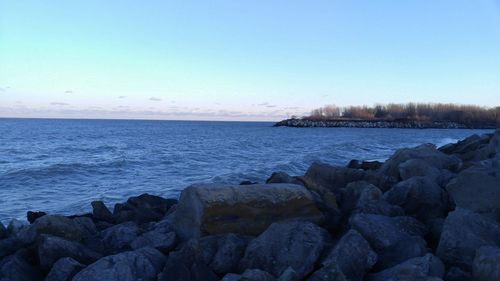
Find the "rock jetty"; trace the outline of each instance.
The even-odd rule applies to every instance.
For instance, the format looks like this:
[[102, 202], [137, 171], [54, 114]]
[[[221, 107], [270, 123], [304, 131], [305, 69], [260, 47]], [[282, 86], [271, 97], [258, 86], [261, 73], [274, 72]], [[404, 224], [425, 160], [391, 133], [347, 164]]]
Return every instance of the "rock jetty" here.
[[444, 121], [426, 121], [404, 120], [345, 120], [341, 119], [337, 120], [325, 120], [309, 119], [305, 118], [301, 119], [295, 118], [280, 121], [274, 124], [275, 127], [297, 127], [301, 128], [310, 127], [336, 127], [359, 128], [397, 128], [404, 129], [402, 128], [425, 129], [431, 128], [440, 129], [495, 129], [499, 127], [495, 124], [485, 124], [481, 125], [475, 124], [464, 124], [456, 122]]
[[92, 213], [69, 216], [49, 214], [39, 211], [28, 213], [26, 222], [13, 220], [6, 226], [0, 224], [0, 281], [82, 281], [103, 280], [112, 281], [153, 280], [186, 281], [218, 280], [229, 281], [327, 281], [382, 281], [393, 280], [500, 281], [500, 131], [482, 136], [474, 135], [456, 143], [437, 148], [429, 144], [398, 150], [384, 163], [353, 160], [346, 167], [315, 163], [301, 177], [275, 171], [264, 184], [226, 185], [194, 185], [185, 189], [178, 200], [145, 194], [131, 198], [109, 210], [102, 201], [91, 202]]

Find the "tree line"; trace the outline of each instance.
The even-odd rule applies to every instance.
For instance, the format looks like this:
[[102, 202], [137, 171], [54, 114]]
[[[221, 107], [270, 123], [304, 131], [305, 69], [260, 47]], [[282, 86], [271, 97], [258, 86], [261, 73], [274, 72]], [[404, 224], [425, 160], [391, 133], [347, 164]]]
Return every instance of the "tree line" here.
[[329, 105], [312, 110], [311, 115], [303, 118], [315, 120], [334, 120], [338, 119], [363, 120], [381, 120], [390, 121], [397, 120], [402, 121], [406, 120], [410, 121], [431, 122], [455, 122], [468, 125], [480, 124], [487, 125], [500, 125], [500, 107], [486, 107], [474, 105], [443, 104], [441, 103], [414, 103], [398, 104], [392, 103], [390, 104], [377, 104], [373, 106], [353, 106], [341, 107], [334, 105]]

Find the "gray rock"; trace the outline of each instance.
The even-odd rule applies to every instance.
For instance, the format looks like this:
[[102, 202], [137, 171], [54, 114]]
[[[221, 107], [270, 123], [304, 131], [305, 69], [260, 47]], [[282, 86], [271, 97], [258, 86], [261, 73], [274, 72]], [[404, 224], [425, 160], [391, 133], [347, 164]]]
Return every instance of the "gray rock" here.
[[108, 228], [102, 231], [100, 235], [104, 248], [105, 253], [115, 253], [131, 249], [131, 243], [140, 235], [142, 231], [136, 223], [132, 222], [126, 222]]
[[279, 277], [277, 280], [278, 281], [299, 281], [300, 279], [299, 275], [295, 272], [292, 267], [288, 267]]
[[371, 248], [368, 242], [355, 230], [351, 229], [342, 237], [328, 255], [327, 258], [322, 261], [323, 266], [330, 264], [336, 264], [338, 267], [349, 280], [354, 281], [362, 281], [366, 272], [370, 270], [377, 261], [377, 255]]
[[250, 242], [240, 263], [240, 270], [256, 268], [263, 270], [279, 277], [289, 266], [302, 278], [312, 271], [316, 262], [320, 255], [329, 236], [325, 230], [310, 222], [293, 221], [272, 224], [268, 229], [259, 236]]
[[473, 261], [473, 280], [478, 281], [496, 281], [500, 280], [500, 248], [488, 246], [485, 246], [480, 248], [476, 251], [476, 255]]
[[39, 281], [43, 280], [43, 276], [39, 269], [35, 266], [29, 263], [25, 254], [23, 251], [19, 251], [15, 254], [0, 260], [0, 280], [5, 281]]
[[103, 221], [111, 223], [115, 222], [114, 221], [113, 215], [110, 211], [105, 205], [102, 201], [92, 201], [91, 204], [93, 210], [92, 213], [94, 219], [99, 221]]
[[65, 257], [69, 257], [81, 263], [86, 264], [92, 263], [102, 256], [98, 253], [88, 249], [83, 245], [77, 242], [68, 240], [55, 236], [41, 235], [38, 242], [38, 253], [41, 267], [46, 270], [50, 269], [58, 260]]
[[116, 204], [113, 213], [114, 220], [119, 223], [128, 221], [132, 221], [138, 224], [161, 220], [165, 215], [171, 206], [177, 203], [177, 199], [166, 199], [161, 197], [148, 194], [143, 194], [139, 196], [129, 198], [125, 204]]
[[303, 183], [297, 179], [291, 176], [284, 172], [280, 172], [282, 171], [278, 172], [273, 172], [271, 176], [271, 177], [266, 180], [266, 184], [279, 183], [285, 183], [294, 184], [303, 185]]
[[[355, 214], [349, 219], [349, 224], [356, 230], [367, 240], [378, 255], [378, 261], [376, 265], [378, 269], [383, 269], [406, 260], [410, 258], [423, 255], [427, 252], [426, 243], [421, 237], [425, 235], [427, 230], [425, 226], [414, 218], [408, 217], [391, 217], [369, 214]], [[404, 248], [412, 245], [416, 245], [406, 249]]]
[[401, 216], [405, 214], [401, 207], [390, 204], [386, 202], [382, 195], [382, 191], [372, 184], [362, 181], [349, 183], [346, 188], [341, 189], [341, 197], [342, 199], [339, 204], [343, 215], [346, 218], [350, 217], [352, 213], [357, 213], [376, 214], [388, 216]]
[[438, 258], [431, 254], [426, 254], [425, 256], [413, 258], [393, 267], [387, 269], [378, 273], [368, 275], [368, 281], [391, 281], [424, 280], [435, 280], [435, 278], [442, 278], [445, 272], [443, 263]]
[[349, 281], [349, 279], [347, 278], [336, 264], [326, 264], [328, 265], [324, 266], [312, 274], [308, 281]]
[[222, 281], [240, 281], [241, 279], [241, 275], [233, 273], [229, 273], [225, 275], [221, 280]]
[[72, 220], [83, 230], [81, 234], [83, 239], [94, 236], [98, 233], [98, 231], [95, 224], [94, 223], [91, 218], [85, 217], [77, 217]]
[[35, 241], [36, 235], [36, 230], [29, 225], [20, 223], [19, 224], [17, 220], [13, 220], [8, 226], [6, 235], [9, 236], [4, 239], [0, 239], [0, 259], [7, 256], [12, 254], [18, 250], [31, 244]]
[[473, 260], [477, 249], [483, 246], [500, 246], [500, 224], [493, 219], [480, 214], [475, 213], [469, 210], [461, 208], [458, 208], [450, 213], [445, 220], [439, 244], [436, 253], [448, 266], [457, 266], [467, 271], [471, 270]]
[[238, 265], [245, 252], [246, 247], [251, 239], [251, 237], [231, 233], [220, 235], [203, 237], [199, 241], [200, 245], [203, 250], [203, 258], [205, 262], [215, 273], [220, 274], [237, 271]]
[[390, 157], [381, 167], [379, 170], [382, 173], [395, 178], [401, 178], [399, 166], [403, 163], [411, 159], [419, 159], [426, 162], [430, 166], [440, 169], [447, 169], [451, 171], [458, 171], [462, 164], [461, 160], [455, 156], [445, 154], [438, 150], [437, 150], [435, 146], [431, 144], [425, 144], [412, 148], [405, 148], [397, 150], [395, 154]]
[[133, 240], [131, 244], [131, 249], [138, 249], [144, 247], [152, 247], [164, 253], [167, 253], [174, 249], [177, 244], [178, 240], [176, 234], [172, 231], [167, 233], [154, 230], [152, 230], [141, 235]]
[[67, 258], [62, 258], [57, 261], [53, 266], [44, 281], [71, 281], [74, 275], [86, 267], [80, 263], [72, 258], [66, 257]]
[[450, 193], [453, 199], [458, 207], [466, 208], [479, 213], [494, 213], [500, 216], [500, 167], [494, 169], [491, 167], [486, 167], [476, 166], [467, 169], [459, 173], [457, 177], [446, 186], [446, 190]]
[[27, 213], [27, 219], [30, 224], [34, 223], [35, 220], [39, 218], [47, 214], [45, 212], [35, 211], [37, 212], [29, 211]]
[[39, 218], [33, 223], [38, 233], [58, 236], [70, 240], [81, 241], [87, 232], [85, 228], [73, 220], [63, 216], [57, 215], [46, 215]]
[[384, 194], [384, 198], [391, 204], [397, 205], [402, 207], [407, 215], [411, 215], [422, 221], [438, 218], [442, 218], [446, 216], [451, 205], [449, 196], [446, 191], [442, 188], [433, 180], [427, 177], [413, 177], [400, 182], [393, 187]]
[[377, 161], [362, 161], [354, 159], [348, 163], [347, 167], [350, 168], [368, 170], [376, 170], [380, 168], [382, 164], [381, 162]]
[[152, 248], [142, 248], [137, 250], [124, 252], [118, 254], [105, 257], [100, 259], [79, 272], [73, 277], [72, 281], [99, 281], [103, 280], [112, 281], [134, 281], [138, 280], [145, 281], [155, 281], [158, 273], [161, 270], [165, 263], [165, 257], [158, 251]]
[[431, 179], [436, 179], [441, 175], [440, 169], [436, 168], [436, 167], [431, 165], [426, 161], [422, 159], [410, 159], [404, 162], [403, 162], [398, 166], [400, 178], [403, 180], [406, 180], [415, 177], [425, 176]]
[[269, 273], [262, 270], [256, 269], [249, 269], [245, 270], [240, 279], [240, 281], [276, 281], [275, 277], [270, 274]]
[[219, 185], [193, 185], [183, 190], [173, 219], [173, 224], [179, 237], [183, 240], [200, 237], [206, 235], [229, 233], [237, 233], [249, 235], [258, 235], [274, 222], [295, 218], [317, 222], [321, 221], [323, 217], [321, 213], [316, 207], [311, 195], [303, 186], [288, 184], [279, 184], [231, 186]]

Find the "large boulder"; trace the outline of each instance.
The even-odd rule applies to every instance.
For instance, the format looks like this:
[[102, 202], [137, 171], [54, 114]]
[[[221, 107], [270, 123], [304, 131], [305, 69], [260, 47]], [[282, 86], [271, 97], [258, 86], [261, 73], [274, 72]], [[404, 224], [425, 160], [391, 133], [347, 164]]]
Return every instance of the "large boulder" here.
[[316, 206], [310, 193], [302, 186], [290, 184], [268, 184], [264, 185], [193, 185], [183, 190], [175, 213], [173, 217], [173, 223], [180, 238], [185, 240], [211, 234], [234, 233], [253, 235], [258, 235], [274, 222], [289, 219], [299, 219], [317, 222], [322, 221], [322, 215]]
[[392, 180], [374, 171], [341, 167], [332, 166], [327, 164], [316, 162], [311, 165], [304, 176], [307, 179], [330, 190], [337, 194], [337, 189], [346, 187], [350, 183], [356, 181], [365, 181], [375, 185], [383, 190], [385, 190], [393, 184]]
[[390, 217], [372, 214], [354, 214], [349, 221], [352, 228], [356, 230], [367, 240], [378, 255], [378, 260], [375, 268], [384, 269], [396, 265], [410, 258], [421, 256], [427, 253], [426, 241], [422, 238], [427, 232], [425, 225], [411, 217], [399, 216], [401, 217]]
[[355, 230], [351, 229], [342, 237], [328, 255], [327, 258], [322, 261], [322, 265], [326, 266], [329, 264], [335, 264], [350, 281], [362, 281], [365, 274], [377, 262], [377, 255], [371, 248], [368, 242]]
[[38, 233], [52, 235], [61, 237], [70, 240], [81, 241], [87, 232], [86, 228], [81, 225], [73, 220], [64, 216], [56, 215], [46, 215], [39, 218], [33, 223]]
[[152, 248], [142, 248], [137, 250], [124, 252], [118, 254], [105, 257], [100, 259], [79, 272], [73, 277], [72, 281], [99, 281], [103, 280], [112, 281], [134, 281], [138, 280], [145, 281], [156, 281], [158, 273], [165, 264], [165, 257], [158, 251]]
[[128, 221], [132, 221], [138, 224], [161, 220], [172, 206], [177, 203], [177, 199], [167, 199], [157, 196], [151, 195], [146, 193], [136, 197], [129, 198], [126, 203], [120, 204], [116, 204], [113, 213], [114, 220], [119, 223]]
[[442, 188], [433, 180], [428, 177], [413, 177], [400, 182], [394, 186], [384, 194], [384, 198], [390, 203], [402, 207], [407, 215], [411, 215], [422, 221], [426, 221], [430, 219], [441, 218], [446, 216], [451, 206], [450, 198], [446, 191]]
[[98, 253], [88, 249], [83, 245], [77, 242], [68, 240], [56, 236], [40, 235], [38, 243], [38, 254], [41, 267], [46, 270], [50, 269], [60, 258], [69, 257], [81, 263], [86, 264], [92, 263], [102, 256]]
[[476, 255], [473, 262], [473, 280], [478, 281], [496, 281], [500, 280], [500, 248], [496, 247], [485, 246], [480, 248], [476, 251]]
[[144, 247], [152, 247], [164, 253], [167, 253], [174, 249], [178, 241], [177, 236], [174, 231], [168, 232], [164, 232], [157, 230], [151, 230], [139, 236], [132, 241], [130, 245], [132, 249], [138, 249]]
[[71, 281], [74, 275], [86, 267], [80, 263], [72, 258], [66, 257], [67, 258], [62, 258], [57, 261], [53, 266], [44, 281]]
[[434, 166], [428, 164], [428, 162], [422, 159], [410, 159], [406, 161], [401, 163], [398, 167], [399, 171], [399, 175], [402, 180], [406, 180], [414, 177], [418, 177], [425, 176], [429, 178], [436, 179], [441, 175], [440, 169], [439, 169]]
[[405, 148], [397, 150], [381, 167], [379, 171], [384, 174], [399, 179], [401, 178], [400, 169], [400, 165], [409, 160], [414, 159], [419, 159], [431, 166], [440, 169], [446, 169], [451, 171], [455, 171], [459, 170], [462, 164], [461, 160], [455, 156], [445, 154], [437, 149], [433, 144], [424, 144], [413, 148]]
[[367, 280], [372, 281], [396, 281], [419, 280], [441, 280], [445, 271], [443, 263], [438, 258], [431, 254], [426, 254], [425, 256], [413, 258], [395, 266], [374, 274], [370, 274]]
[[133, 222], [125, 222], [120, 224], [110, 227], [104, 230], [100, 233], [100, 237], [102, 244], [103, 252], [108, 253], [115, 253], [131, 249], [131, 245], [134, 240], [139, 237], [142, 232], [141, 228], [137, 224]]
[[457, 177], [446, 186], [446, 190], [450, 193], [454, 201], [458, 207], [466, 208], [479, 213], [494, 213], [500, 216], [500, 166], [495, 167], [493, 162], [490, 167], [486, 166], [474, 166], [460, 172]]
[[109, 209], [105, 206], [104, 202], [100, 201], [92, 201], [91, 204], [93, 210], [92, 213], [94, 220], [99, 221], [104, 221], [109, 223], [113, 223], [114, 219], [113, 215]]
[[238, 265], [245, 252], [245, 250], [252, 237], [231, 233], [204, 237], [199, 240], [199, 244], [203, 250], [203, 258], [205, 262], [215, 273], [220, 274], [231, 272], [236, 272], [238, 268]]
[[29, 262], [29, 255], [26, 250], [21, 250], [12, 255], [7, 257], [1, 260], [0, 261], [0, 280], [5, 281], [39, 281], [43, 280], [43, 276], [40, 270], [36, 266]]
[[273, 223], [266, 231], [250, 242], [240, 263], [240, 270], [256, 268], [263, 270], [279, 277], [288, 267], [292, 267], [299, 277], [302, 278], [311, 272], [323, 249], [329, 238], [328, 234], [325, 230], [310, 222], [297, 221]]
[[448, 266], [456, 266], [470, 272], [473, 260], [476, 254], [476, 250], [483, 246], [500, 246], [500, 224], [492, 218], [462, 208], [458, 208], [450, 213], [445, 220], [439, 244], [436, 253]]

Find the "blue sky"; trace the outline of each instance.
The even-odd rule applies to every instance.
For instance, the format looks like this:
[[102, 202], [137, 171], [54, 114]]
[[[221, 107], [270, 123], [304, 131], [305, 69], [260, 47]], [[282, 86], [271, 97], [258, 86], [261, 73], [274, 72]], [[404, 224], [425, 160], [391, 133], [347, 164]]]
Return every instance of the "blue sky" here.
[[441, 0], [315, 1], [208, 1], [46, 0], [0, 1], [0, 116], [23, 117], [190, 119], [227, 120], [278, 120], [293, 114], [301, 115], [324, 104], [355, 105], [395, 102], [448, 102], [489, 106], [500, 106], [500, 1]]

